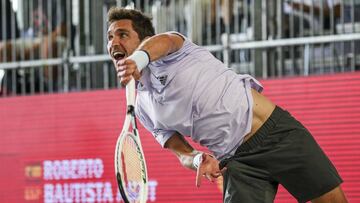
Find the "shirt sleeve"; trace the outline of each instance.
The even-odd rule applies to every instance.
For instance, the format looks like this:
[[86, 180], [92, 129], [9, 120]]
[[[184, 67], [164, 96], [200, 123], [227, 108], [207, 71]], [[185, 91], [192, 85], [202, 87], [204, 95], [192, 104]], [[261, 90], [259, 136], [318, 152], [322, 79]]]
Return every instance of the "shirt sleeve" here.
[[154, 124], [147, 113], [138, 105], [136, 105], [136, 110], [135, 108], [136, 115], [139, 120], [144, 127], [150, 132], [151, 132], [153, 136], [163, 148], [166, 142], [171, 136], [175, 134], [175, 131], [170, 130], [160, 129], [155, 127]]
[[250, 76], [251, 77], [250, 82], [252, 88], [261, 93], [263, 91], [263, 87], [259, 81], [254, 78]]
[[239, 74], [238, 76], [242, 79], [244, 79], [246, 83], [247, 83], [251, 86], [250, 87], [261, 93], [263, 91], [263, 87], [260, 82], [250, 75], [246, 74]]

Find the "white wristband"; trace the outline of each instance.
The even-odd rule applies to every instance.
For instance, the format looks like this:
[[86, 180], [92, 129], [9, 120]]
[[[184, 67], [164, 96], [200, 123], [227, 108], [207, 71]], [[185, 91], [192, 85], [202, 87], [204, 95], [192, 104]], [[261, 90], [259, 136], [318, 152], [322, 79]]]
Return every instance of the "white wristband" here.
[[202, 160], [202, 154], [204, 153], [200, 153], [196, 155], [195, 155], [193, 159], [193, 166], [197, 169], [199, 166]]
[[133, 60], [136, 64], [139, 71], [139, 72], [148, 65], [150, 61], [148, 53], [143, 50], [136, 50], [128, 57], [126, 58]]

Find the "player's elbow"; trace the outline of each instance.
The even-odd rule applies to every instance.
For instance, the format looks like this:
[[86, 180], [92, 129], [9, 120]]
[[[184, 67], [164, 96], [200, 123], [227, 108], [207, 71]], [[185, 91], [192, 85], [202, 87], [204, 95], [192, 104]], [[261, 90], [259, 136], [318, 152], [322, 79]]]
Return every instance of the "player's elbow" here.
[[180, 36], [176, 34], [172, 33], [163, 33], [165, 34], [160, 34], [159, 37], [161, 37], [162, 44], [165, 46], [167, 46], [168, 54], [170, 54], [177, 51], [178, 50], [183, 46], [183, 43], [184, 39]]

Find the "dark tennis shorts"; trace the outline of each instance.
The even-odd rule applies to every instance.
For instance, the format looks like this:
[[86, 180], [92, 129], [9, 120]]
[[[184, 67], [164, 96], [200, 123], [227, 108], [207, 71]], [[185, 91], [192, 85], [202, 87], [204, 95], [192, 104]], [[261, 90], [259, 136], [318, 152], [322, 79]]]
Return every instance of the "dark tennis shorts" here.
[[240, 203], [273, 202], [279, 184], [286, 188], [299, 202], [305, 202], [318, 197], [338, 186], [342, 181], [334, 166], [321, 149], [307, 129], [287, 112], [278, 107], [276, 107], [272, 114], [259, 130], [246, 142], [239, 146], [234, 156], [220, 162], [220, 168], [225, 166], [228, 168], [224, 174], [224, 202]]

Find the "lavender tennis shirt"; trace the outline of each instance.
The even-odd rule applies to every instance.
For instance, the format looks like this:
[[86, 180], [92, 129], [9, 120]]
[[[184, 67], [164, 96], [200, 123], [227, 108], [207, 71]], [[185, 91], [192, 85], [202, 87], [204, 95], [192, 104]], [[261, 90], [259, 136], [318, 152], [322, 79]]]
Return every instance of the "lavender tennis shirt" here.
[[186, 136], [190, 136], [192, 140], [206, 147], [220, 160], [229, 156], [233, 155], [236, 149], [242, 142], [246, 134], [250, 132], [252, 120], [252, 110], [253, 102], [251, 92], [251, 87], [261, 92], [262, 86], [258, 81], [249, 75], [240, 75], [227, 68], [222, 62], [217, 59], [205, 49], [194, 44], [184, 37], [185, 40], [181, 49], [165, 57], [150, 63], [147, 68], [143, 69], [141, 78], [138, 87], [136, 105], [136, 115], [146, 129], [150, 131], [159, 143], [163, 146], [168, 139], [176, 132]]

